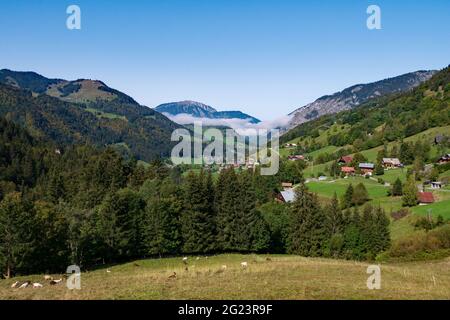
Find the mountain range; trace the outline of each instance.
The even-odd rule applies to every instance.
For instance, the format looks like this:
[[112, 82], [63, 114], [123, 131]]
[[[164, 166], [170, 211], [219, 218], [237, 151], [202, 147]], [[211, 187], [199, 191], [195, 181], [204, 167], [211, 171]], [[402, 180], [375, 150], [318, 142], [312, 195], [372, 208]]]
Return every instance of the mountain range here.
[[[440, 127], [445, 132], [444, 128], [450, 124], [450, 66], [437, 72], [428, 80], [408, 91], [396, 94], [385, 95], [375, 99], [371, 99], [355, 108], [339, 112], [335, 114], [327, 114], [296, 126], [287, 132], [281, 137], [280, 142], [282, 143], [303, 141], [303, 146], [310, 151], [332, 146], [341, 148], [344, 153], [349, 152], [346, 148], [350, 147], [357, 151], [371, 149], [390, 142], [399, 141], [430, 129]], [[430, 132], [431, 140], [435, 138], [434, 133]], [[320, 142], [316, 140], [321, 135]]]
[[367, 84], [359, 84], [352, 86], [334, 94], [324, 96], [311, 103], [297, 109], [288, 115], [293, 116], [286, 129], [290, 129], [298, 125], [312, 120], [324, 115], [336, 113], [354, 108], [372, 99], [392, 94], [404, 92], [413, 89], [425, 81], [429, 80], [437, 71], [417, 71]]
[[255, 124], [261, 122], [260, 120], [256, 118], [244, 113], [240, 111], [218, 111], [212, 107], [199, 102], [191, 101], [183, 101], [179, 102], [175, 102], [162, 104], [156, 107], [155, 110], [168, 116], [188, 115], [196, 118], [219, 119], [237, 119], [246, 120], [250, 123]]
[[53, 141], [57, 144], [90, 143], [100, 146], [108, 145], [117, 148], [120, 152], [132, 155], [139, 159], [147, 161], [169, 155], [173, 145], [170, 141], [172, 131], [180, 127], [163, 115], [150, 108], [138, 104], [135, 100], [123, 93], [109, 87], [101, 81], [82, 79], [71, 81], [59, 79], [50, 79], [33, 72], [19, 72], [8, 70], [0, 70], [0, 115], [24, 126], [36, 136], [45, 138]]
[[[128, 95], [109, 87], [103, 82], [98, 80], [80, 79], [73, 81], [47, 78], [34, 72], [19, 72], [5, 69], [0, 71], [0, 115], [27, 128], [32, 135], [54, 141], [57, 145], [88, 143], [100, 146], [112, 146], [124, 154], [146, 161], [169, 156], [174, 143], [170, 141], [172, 131], [182, 126], [177, 117], [201, 118], [214, 120], [210, 126], [224, 126], [220, 120], [239, 120], [243, 123], [258, 124], [261, 120], [239, 111], [218, 111], [214, 108], [202, 103], [191, 101], [172, 102], [160, 105], [154, 109], [141, 105]], [[314, 102], [292, 112], [290, 122], [286, 129], [286, 139], [306, 134], [305, 130], [313, 129], [321, 122], [313, 122], [323, 116], [357, 108], [369, 108], [379, 99], [410, 91], [430, 79], [437, 71], [417, 71], [372, 83], [355, 85], [335, 94], [321, 97]], [[311, 122], [311, 126], [301, 126], [306, 122]]]

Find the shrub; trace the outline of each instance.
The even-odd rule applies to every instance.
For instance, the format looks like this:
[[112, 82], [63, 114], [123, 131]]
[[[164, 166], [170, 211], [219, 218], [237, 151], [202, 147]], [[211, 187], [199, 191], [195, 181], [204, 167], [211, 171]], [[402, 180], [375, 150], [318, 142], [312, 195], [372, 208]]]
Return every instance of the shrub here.
[[412, 260], [425, 260], [442, 258], [450, 255], [450, 225], [446, 224], [429, 232], [419, 232], [407, 237], [394, 242], [391, 248], [386, 252], [378, 256], [376, 260], [401, 260], [405, 261]]
[[409, 209], [403, 208], [401, 210], [395, 211], [391, 213], [391, 217], [395, 220], [398, 220], [405, 217], [411, 213]]

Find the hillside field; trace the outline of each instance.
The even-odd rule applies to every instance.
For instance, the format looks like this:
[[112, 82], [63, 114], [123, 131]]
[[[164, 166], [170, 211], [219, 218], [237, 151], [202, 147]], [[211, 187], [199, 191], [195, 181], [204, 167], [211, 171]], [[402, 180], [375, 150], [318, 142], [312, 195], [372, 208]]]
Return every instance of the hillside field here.
[[[188, 264], [189, 271], [185, 271], [181, 258], [150, 259], [109, 267], [110, 273], [103, 269], [81, 274], [81, 290], [68, 290], [64, 284], [51, 286], [43, 281], [43, 275], [30, 276], [0, 281], [0, 299], [190, 299], [378, 299], [450, 299], [450, 259], [428, 262], [417, 262], [381, 265], [381, 290], [369, 290], [366, 284], [368, 276], [367, 271], [368, 263], [318, 258], [307, 258], [285, 255], [245, 255], [231, 254], [208, 257], [189, 257]], [[38, 289], [29, 288], [21, 289], [11, 289], [11, 284], [18, 280], [22, 281], [29, 280], [43, 283], [45, 287]], [[248, 268], [243, 270], [239, 264], [244, 261], [248, 262]], [[176, 279], [167, 279], [174, 271], [179, 275]], [[227, 266], [226, 270], [221, 269], [223, 265]]]

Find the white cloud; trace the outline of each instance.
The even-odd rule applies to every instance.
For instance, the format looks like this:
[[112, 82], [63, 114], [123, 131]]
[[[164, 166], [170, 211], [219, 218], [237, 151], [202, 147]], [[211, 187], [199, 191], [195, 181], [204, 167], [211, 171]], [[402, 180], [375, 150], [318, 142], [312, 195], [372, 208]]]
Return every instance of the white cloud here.
[[292, 116], [284, 116], [273, 120], [267, 121], [263, 121], [259, 123], [255, 124], [250, 122], [250, 119], [241, 119], [237, 118], [225, 119], [221, 119], [201, 118], [186, 114], [171, 115], [166, 113], [163, 114], [173, 121], [181, 125], [192, 124], [195, 122], [200, 122], [204, 126], [224, 126], [229, 127], [235, 130], [238, 134], [243, 135], [251, 135], [255, 129], [265, 129], [269, 130], [273, 129], [286, 127], [291, 120]]

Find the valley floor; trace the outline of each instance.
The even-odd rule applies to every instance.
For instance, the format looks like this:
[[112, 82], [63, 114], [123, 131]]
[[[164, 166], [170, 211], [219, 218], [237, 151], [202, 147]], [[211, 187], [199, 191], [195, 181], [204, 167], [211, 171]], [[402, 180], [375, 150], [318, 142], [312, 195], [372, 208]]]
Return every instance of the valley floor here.
[[[368, 290], [366, 283], [370, 275], [366, 273], [369, 263], [283, 255], [245, 255], [231, 254], [208, 257], [189, 257], [187, 272], [181, 258], [151, 259], [81, 273], [81, 290], [68, 290], [64, 283], [52, 287], [43, 279], [43, 275], [30, 276], [5, 280], [0, 280], [0, 299], [181, 299], [340, 299], [450, 299], [450, 258], [439, 261], [381, 264], [381, 290]], [[11, 289], [12, 282], [28, 280], [42, 283], [44, 288]], [[248, 269], [242, 269], [240, 264], [244, 261], [248, 263]], [[177, 273], [177, 279], [168, 279], [173, 272]]]

